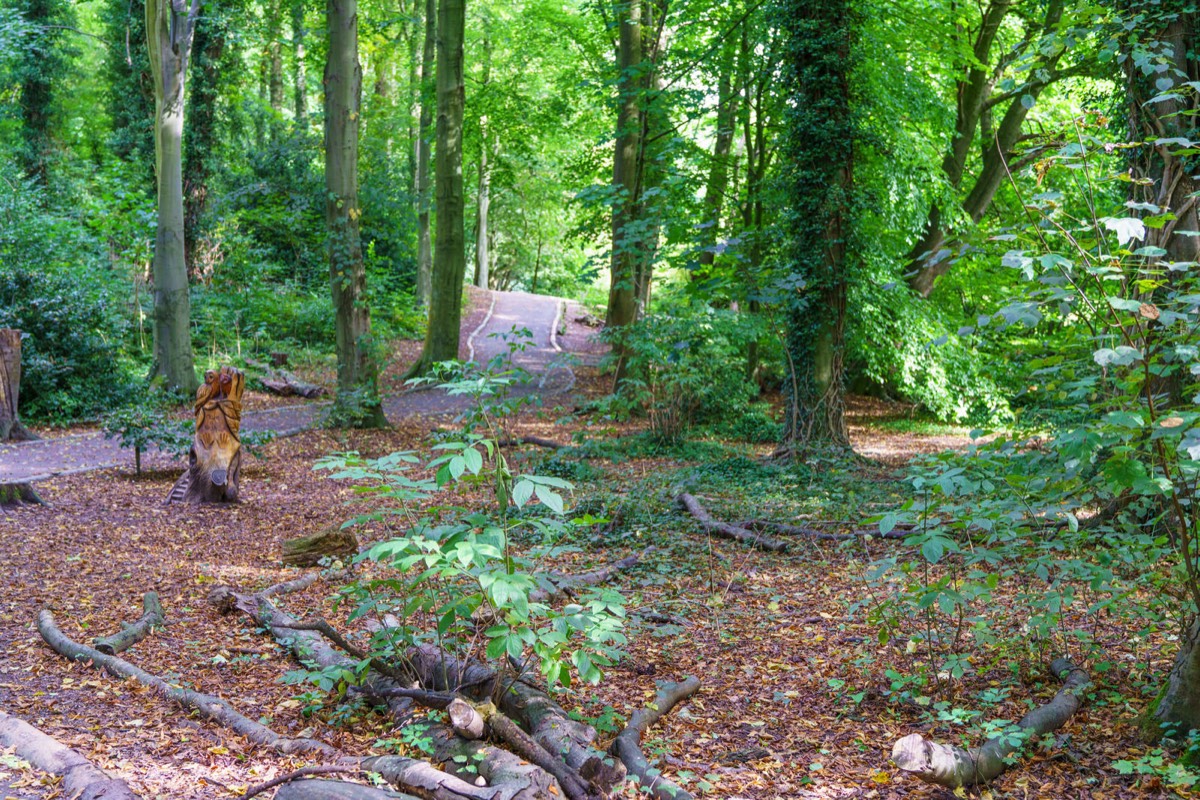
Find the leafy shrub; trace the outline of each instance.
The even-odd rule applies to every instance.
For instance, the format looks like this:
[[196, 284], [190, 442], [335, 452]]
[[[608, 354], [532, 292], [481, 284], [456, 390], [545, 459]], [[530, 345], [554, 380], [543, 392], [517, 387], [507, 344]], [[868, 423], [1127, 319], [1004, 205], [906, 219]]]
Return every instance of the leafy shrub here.
[[112, 301], [105, 289], [89, 288], [77, 279], [17, 268], [0, 272], [0, 327], [20, 329], [25, 335], [22, 342], [22, 376], [20, 395], [23, 418], [54, 423], [63, 423], [90, 417], [127, 402], [128, 383], [132, 380], [120, 356], [119, 342], [127, 329], [127, 323], [112, 313]]
[[178, 455], [188, 452], [192, 439], [191, 427], [187, 421], [171, 418], [161, 406], [144, 403], [123, 408], [105, 415], [102, 420], [102, 430], [106, 439], [118, 439], [121, 446], [134, 448], [136, 474], [141, 475], [141, 454], [153, 446], [165, 452]]

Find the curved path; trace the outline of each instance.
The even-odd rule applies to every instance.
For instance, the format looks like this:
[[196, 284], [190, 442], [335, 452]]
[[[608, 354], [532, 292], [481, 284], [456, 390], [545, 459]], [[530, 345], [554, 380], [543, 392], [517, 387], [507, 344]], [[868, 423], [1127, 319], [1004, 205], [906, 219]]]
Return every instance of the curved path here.
[[[532, 336], [528, 348], [514, 355], [513, 361], [536, 376], [529, 386], [516, 390], [551, 396], [567, 392], [574, 386], [574, 375], [568, 364], [572, 356], [560, 346], [558, 332], [566, 316], [579, 314], [578, 306], [565, 299], [519, 292], [493, 292], [488, 315], [467, 340], [467, 352], [461, 355], [483, 363], [509, 350], [505, 336], [514, 329], [528, 329]], [[58, 476], [127, 464], [132, 456], [113, 440], [105, 440], [99, 431], [32, 442], [0, 445], [0, 483], [35, 482]], [[242, 429], [249, 431], [275, 430], [281, 436], [289, 436], [315, 426], [328, 403], [311, 403], [259, 411], [247, 410], [242, 417]], [[404, 392], [383, 398], [384, 414], [392, 420], [416, 414], [431, 416], [460, 411], [470, 402], [467, 398], [451, 397], [438, 390]], [[596, 354], [580, 352], [576, 359], [594, 362]], [[570, 340], [579, 342], [577, 333]]]

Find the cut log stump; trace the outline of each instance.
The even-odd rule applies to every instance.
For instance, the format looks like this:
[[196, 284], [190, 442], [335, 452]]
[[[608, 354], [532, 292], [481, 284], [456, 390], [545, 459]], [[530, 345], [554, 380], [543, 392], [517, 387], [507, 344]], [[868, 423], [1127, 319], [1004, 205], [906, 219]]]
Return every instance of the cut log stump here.
[[0, 483], [0, 506], [28, 504], [45, 505], [44, 501], [38, 496], [31, 483]]
[[323, 557], [349, 558], [358, 553], [358, 543], [352, 531], [336, 526], [332, 526], [315, 533], [284, 541], [282, 545], [282, 560], [284, 564], [301, 567], [317, 566]]
[[21, 374], [21, 332], [13, 329], [0, 329], [0, 441], [25, 441], [39, 438], [23, 426], [18, 417], [19, 387]]

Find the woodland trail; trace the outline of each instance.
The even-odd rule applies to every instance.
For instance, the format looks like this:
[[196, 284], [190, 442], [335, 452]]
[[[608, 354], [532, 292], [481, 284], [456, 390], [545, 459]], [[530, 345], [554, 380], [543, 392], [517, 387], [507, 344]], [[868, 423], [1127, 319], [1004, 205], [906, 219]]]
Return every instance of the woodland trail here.
[[[497, 291], [491, 293], [488, 315], [467, 334], [462, 355], [481, 364], [508, 351], [506, 336], [515, 327], [528, 329], [531, 335], [527, 349], [514, 355], [514, 362], [536, 376], [528, 385], [513, 390], [554, 397], [570, 391], [576, 379], [568, 361], [594, 362], [599, 358], [598, 347], [587, 339], [591, 331], [570, 321], [584, 312], [574, 301], [549, 296]], [[0, 483], [27, 483], [126, 464], [133, 456], [114, 440], [105, 439], [99, 431], [30, 442], [0, 445]], [[243, 431], [273, 430], [280, 436], [290, 436], [318, 426], [328, 402], [314, 402], [262, 410], [247, 409], [242, 418]], [[410, 416], [433, 416], [460, 411], [469, 403], [469, 398], [449, 396], [441, 390], [405, 391], [384, 397], [384, 413], [392, 423]]]

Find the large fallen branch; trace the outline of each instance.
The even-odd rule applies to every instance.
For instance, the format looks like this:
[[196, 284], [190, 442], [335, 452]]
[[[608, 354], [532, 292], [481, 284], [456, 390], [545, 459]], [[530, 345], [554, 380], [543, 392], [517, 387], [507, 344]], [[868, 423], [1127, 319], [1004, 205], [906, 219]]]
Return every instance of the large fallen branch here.
[[18, 756], [40, 770], [62, 778], [61, 789], [66, 796], [80, 800], [139, 800], [137, 796], [125, 781], [110, 777], [81, 755], [29, 724], [0, 710], [0, 748], [13, 748]]
[[94, 639], [95, 649], [107, 655], [114, 655], [131, 647], [149, 636], [154, 628], [162, 627], [165, 623], [165, 614], [157, 594], [153, 591], [145, 593], [143, 602], [144, 612], [134, 623], [121, 623], [121, 630], [117, 633]]
[[1020, 731], [1006, 731], [990, 739], [980, 747], [969, 749], [927, 741], [919, 734], [910, 734], [897, 741], [893, 747], [892, 758], [899, 768], [926, 782], [951, 789], [989, 783], [1004, 772], [1007, 758], [1021, 748], [1025, 742], [1062, 727], [1080, 707], [1082, 694], [1090, 684], [1089, 674], [1065, 658], [1057, 658], [1050, 664], [1051, 672], [1063, 681], [1063, 686], [1051, 701], [1025, 715], [1017, 724]]
[[350, 782], [314, 779], [304, 779], [283, 784], [274, 796], [274, 800], [420, 800], [412, 795], [393, 792]]
[[530, 595], [530, 602], [547, 602], [556, 600], [580, 588], [597, 585], [608, 581], [615, 575], [634, 566], [655, 549], [652, 545], [639, 552], [632, 554], [598, 569], [573, 575], [557, 572], [549, 574], [548, 581], [554, 589], [543, 588], [534, 590]]
[[498, 442], [499, 447], [510, 447], [522, 445], [531, 445], [548, 449], [561, 449], [569, 446], [568, 445], [540, 437], [529, 435], [526, 436], [512, 437], [507, 437], [501, 438]]
[[37, 618], [38, 628], [44, 640], [58, 653], [69, 660], [79, 662], [88, 661], [117, 677], [136, 679], [139, 683], [186, 708], [194, 710], [204, 717], [227, 727], [257, 744], [274, 749], [282, 753], [316, 753], [331, 756], [337, 752], [327, 744], [309, 739], [289, 739], [280, 736], [265, 726], [240, 714], [226, 701], [218, 697], [170, 685], [162, 679], [116, 656], [103, 653], [96, 649], [74, 642], [59, 630], [50, 611], [42, 610]]
[[693, 796], [679, 787], [662, 778], [659, 771], [651, 767], [641, 749], [641, 741], [646, 731], [672, 710], [675, 705], [694, 694], [700, 687], [700, 681], [693, 676], [681, 682], [664, 685], [657, 694], [654, 705], [634, 712], [631, 716], [628, 724], [612, 743], [610, 750], [626, 767], [630, 773], [638, 778], [640, 785], [648, 790], [652, 796], [661, 800], [693, 800]]
[[806, 537], [819, 540], [842, 541], [858, 539], [869, 537], [887, 539], [903, 539], [912, 533], [911, 525], [903, 528], [899, 526], [885, 533], [881, 533], [877, 528], [860, 528], [846, 533], [834, 533], [815, 528], [794, 525], [767, 520], [754, 519], [740, 523], [740, 527], [755, 531], [769, 530], [779, 534]]
[[714, 519], [694, 496], [688, 493], [681, 493], [678, 497], [678, 501], [690, 515], [694, 517], [705, 531], [728, 538], [776, 552], [786, 551], [789, 547], [788, 543], [751, 530]]

